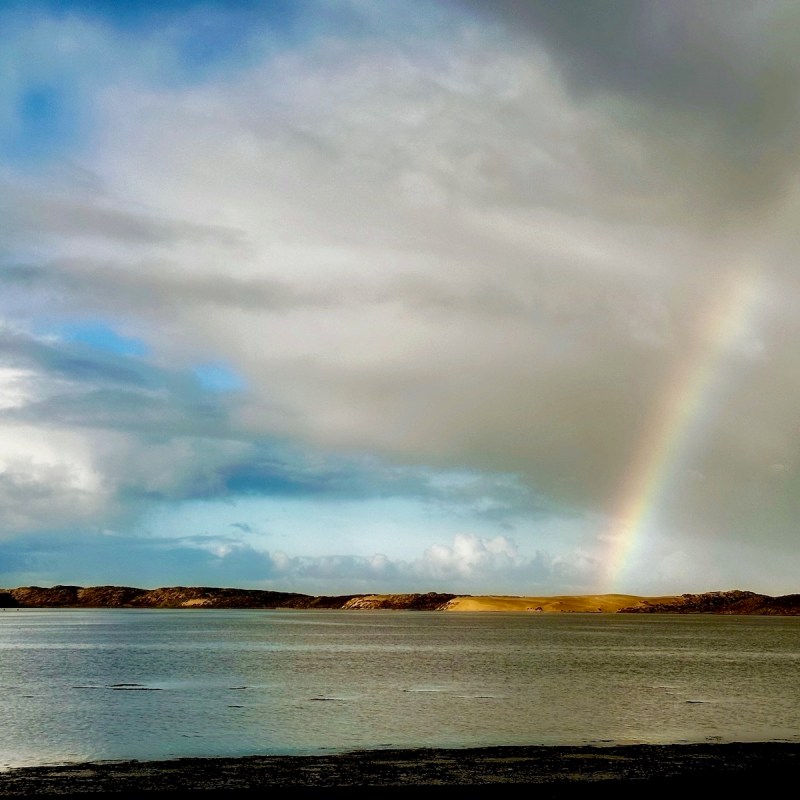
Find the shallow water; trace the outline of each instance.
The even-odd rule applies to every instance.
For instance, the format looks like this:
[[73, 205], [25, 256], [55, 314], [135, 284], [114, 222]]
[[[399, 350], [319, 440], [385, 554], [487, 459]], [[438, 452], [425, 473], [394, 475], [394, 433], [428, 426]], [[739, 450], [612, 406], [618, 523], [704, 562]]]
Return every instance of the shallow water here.
[[800, 618], [584, 614], [555, 615], [381, 611], [85, 610], [10, 610], [0, 615], [0, 768], [88, 760], [263, 754], [300, 754], [387, 747], [454, 747], [512, 744], [585, 744], [800, 740]]

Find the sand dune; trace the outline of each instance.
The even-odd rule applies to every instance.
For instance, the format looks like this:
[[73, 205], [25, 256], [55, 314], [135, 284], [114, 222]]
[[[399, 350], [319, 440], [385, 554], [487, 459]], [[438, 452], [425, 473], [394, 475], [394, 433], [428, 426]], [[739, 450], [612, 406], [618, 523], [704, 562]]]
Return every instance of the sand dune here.
[[534, 596], [459, 596], [448, 602], [444, 609], [448, 611], [474, 611], [503, 612], [514, 611], [538, 613], [577, 612], [583, 613], [592, 612], [602, 612], [611, 613], [645, 603], [661, 603], [678, 599], [672, 596], [656, 597], [648, 597], [620, 594], [599, 594], [595, 595], [561, 596], [538, 597]]

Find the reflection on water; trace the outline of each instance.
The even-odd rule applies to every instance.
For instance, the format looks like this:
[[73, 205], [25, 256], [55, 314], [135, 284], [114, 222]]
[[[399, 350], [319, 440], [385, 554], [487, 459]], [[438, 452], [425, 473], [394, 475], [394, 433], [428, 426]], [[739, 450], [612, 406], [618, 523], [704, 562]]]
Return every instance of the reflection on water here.
[[365, 748], [523, 744], [559, 744], [800, 739], [800, 618], [574, 614], [552, 615], [376, 611], [77, 610], [11, 610], [0, 615], [0, 767], [104, 759], [324, 752]]

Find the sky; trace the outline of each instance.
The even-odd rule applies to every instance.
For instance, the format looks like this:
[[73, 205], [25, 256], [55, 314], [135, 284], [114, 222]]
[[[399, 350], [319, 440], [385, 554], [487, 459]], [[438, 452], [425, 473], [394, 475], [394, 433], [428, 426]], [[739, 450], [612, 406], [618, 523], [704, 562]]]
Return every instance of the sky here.
[[800, 591], [800, 57], [800, 6], [787, 0], [493, 0], [261, 0], [118, 0], [0, 0], [0, 585], [230, 586], [325, 594], [440, 591], [461, 594], [551, 595], [621, 592], [648, 596], [740, 588], [776, 595]]

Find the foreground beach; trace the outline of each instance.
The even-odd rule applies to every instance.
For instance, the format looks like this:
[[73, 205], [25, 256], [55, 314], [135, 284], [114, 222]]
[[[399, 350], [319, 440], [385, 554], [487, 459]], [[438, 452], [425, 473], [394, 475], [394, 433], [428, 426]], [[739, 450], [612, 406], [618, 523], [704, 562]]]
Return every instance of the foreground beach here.
[[500, 784], [505, 795], [516, 788], [535, 791], [535, 798], [596, 797], [598, 791], [613, 791], [616, 798], [637, 796], [653, 788], [697, 790], [706, 787], [719, 791], [734, 790], [737, 796], [795, 777], [800, 766], [800, 743], [757, 743], [594, 746], [511, 746], [465, 749], [420, 749], [363, 751], [321, 756], [253, 756], [237, 758], [187, 758], [165, 761], [123, 761], [22, 768], [0, 773], [0, 796], [23, 797], [54, 794], [75, 796], [135, 792], [169, 792], [179, 790], [249, 793], [278, 788], [291, 789], [293, 794], [318, 794], [346, 790], [350, 796], [385, 795], [387, 791], [404, 792], [447, 787], [470, 787], [471, 792], [498, 792]]

